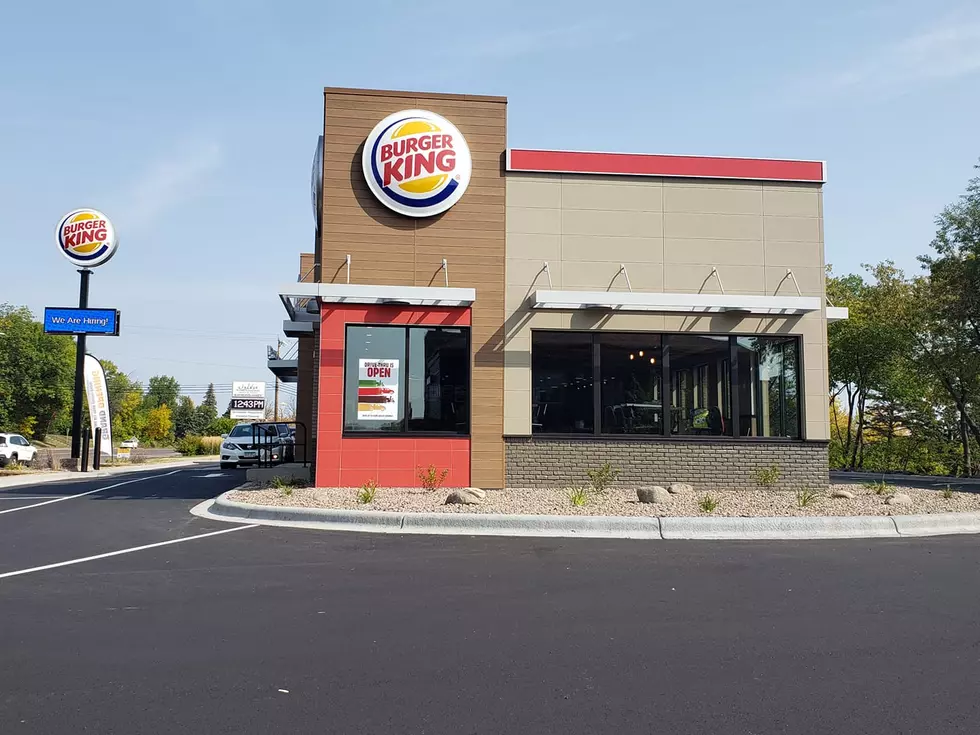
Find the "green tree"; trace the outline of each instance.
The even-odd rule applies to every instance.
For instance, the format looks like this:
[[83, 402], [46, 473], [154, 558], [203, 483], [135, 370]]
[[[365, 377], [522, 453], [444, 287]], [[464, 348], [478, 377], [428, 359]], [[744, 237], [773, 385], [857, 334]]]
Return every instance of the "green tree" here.
[[204, 431], [218, 416], [216, 396], [213, 383], [210, 383], [201, 404], [197, 409], [198, 423], [201, 428], [200, 431]]
[[114, 430], [120, 442], [131, 437], [146, 438], [147, 413], [143, 407], [143, 396], [141, 391], [133, 390], [123, 395], [116, 412]]
[[185, 396], [180, 396], [176, 407], [173, 411], [172, 416], [175, 438], [182, 438], [187, 435], [197, 435], [201, 434], [203, 428], [198, 411], [198, 407], [195, 407], [192, 398]]
[[177, 404], [180, 391], [180, 386], [176, 379], [170, 376], [154, 376], [149, 379], [147, 390], [144, 400], [144, 404], [147, 409], [157, 408], [164, 405], [174, 408]]
[[164, 404], [149, 410], [146, 415], [146, 435], [148, 439], [158, 442], [165, 441], [173, 438], [173, 428], [171, 415], [171, 411], [168, 405]]
[[230, 432], [238, 422], [228, 417], [218, 417], [209, 424], [204, 430], [203, 434], [210, 436], [219, 436], [230, 433]]
[[52, 424], [70, 412], [74, 374], [74, 346], [71, 337], [45, 334], [42, 325], [34, 320], [31, 312], [25, 308], [0, 303], [0, 405], [0, 426], [12, 430], [30, 428], [35, 436], [42, 436], [48, 433]]

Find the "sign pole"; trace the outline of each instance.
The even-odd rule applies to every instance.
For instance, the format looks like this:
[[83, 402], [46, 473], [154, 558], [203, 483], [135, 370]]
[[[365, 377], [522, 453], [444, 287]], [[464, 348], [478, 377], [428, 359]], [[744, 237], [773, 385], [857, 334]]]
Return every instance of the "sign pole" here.
[[[81, 455], [81, 442], [82, 406], [84, 382], [84, 365], [86, 350], [86, 334], [79, 334], [76, 338], [76, 358], [72, 418], [72, 437], [71, 458], [75, 460], [79, 459]], [[80, 269], [79, 308], [88, 308], [89, 281], [92, 271], [86, 268]]]

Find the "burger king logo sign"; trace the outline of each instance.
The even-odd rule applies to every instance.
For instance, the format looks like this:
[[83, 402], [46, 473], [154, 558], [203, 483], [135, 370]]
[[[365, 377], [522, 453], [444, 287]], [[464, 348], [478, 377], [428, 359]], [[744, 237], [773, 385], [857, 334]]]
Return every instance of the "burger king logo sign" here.
[[107, 261], [115, 254], [118, 244], [114, 228], [108, 217], [98, 210], [90, 209], [77, 209], [64, 216], [57, 229], [56, 236], [60, 252], [73, 264], [85, 268], [101, 265]]
[[423, 110], [405, 110], [388, 116], [376, 125], [365, 142], [362, 159], [363, 170], [369, 188], [381, 203], [396, 212], [410, 217], [426, 217], [445, 212], [461, 198], [471, 179], [472, 162], [468, 145], [458, 129], [442, 116]]

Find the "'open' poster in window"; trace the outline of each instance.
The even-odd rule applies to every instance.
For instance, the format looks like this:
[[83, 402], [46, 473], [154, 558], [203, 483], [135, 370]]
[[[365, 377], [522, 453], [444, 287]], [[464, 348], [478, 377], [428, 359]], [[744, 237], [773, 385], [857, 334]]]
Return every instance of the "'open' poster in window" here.
[[390, 360], [359, 359], [357, 420], [398, 420], [398, 382], [399, 360]]

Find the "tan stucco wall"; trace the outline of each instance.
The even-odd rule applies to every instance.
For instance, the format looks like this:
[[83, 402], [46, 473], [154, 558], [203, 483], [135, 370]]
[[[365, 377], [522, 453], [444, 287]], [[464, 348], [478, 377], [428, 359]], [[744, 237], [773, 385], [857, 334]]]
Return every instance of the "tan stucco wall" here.
[[784, 333], [803, 337], [805, 439], [829, 439], [826, 324], [824, 311], [796, 318], [742, 318], [730, 315], [600, 314], [593, 312], [532, 312], [526, 302], [533, 290], [550, 288], [542, 263], [548, 261], [553, 289], [629, 290], [619, 264], [625, 265], [634, 291], [689, 293], [721, 293], [717, 279], [709, 276], [715, 266], [728, 294], [798, 295], [786, 268], [791, 268], [804, 296], [824, 296], [824, 260], [821, 189], [820, 185], [568, 175], [507, 174], [507, 245], [505, 315], [504, 434], [525, 436], [531, 433], [530, 329], [553, 328], [726, 333]]

